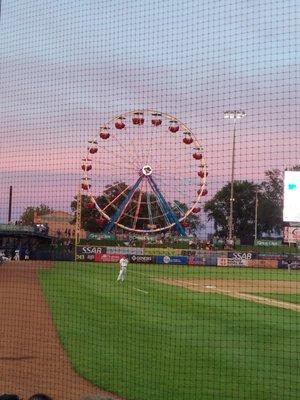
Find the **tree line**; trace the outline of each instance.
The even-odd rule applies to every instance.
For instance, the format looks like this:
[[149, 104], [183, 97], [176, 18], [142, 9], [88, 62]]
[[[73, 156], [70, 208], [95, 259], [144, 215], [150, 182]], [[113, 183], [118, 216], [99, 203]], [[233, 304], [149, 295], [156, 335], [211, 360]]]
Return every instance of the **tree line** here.
[[[278, 169], [273, 169], [265, 172], [265, 177], [263, 181], [259, 183], [246, 180], [235, 180], [233, 184], [234, 190], [234, 204], [233, 209], [234, 235], [242, 240], [254, 237], [255, 214], [256, 204], [257, 206], [257, 227], [258, 235], [267, 234], [281, 234], [282, 226], [283, 194], [283, 173]], [[213, 222], [215, 234], [226, 239], [228, 235], [228, 223], [230, 211], [230, 182], [219, 189], [213, 197], [205, 203], [204, 210], [209, 221]], [[93, 207], [89, 208], [90, 199], [86, 196], [82, 196], [82, 228], [91, 232], [100, 232], [103, 228], [103, 224], [97, 210]], [[115, 197], [124, 190], [126, 184], [123, 182], [107, 186], [102, 195], [98, 196], [96, 200], [100, 207], [105, 207], [111, 199]], [[36, 207], [31, 206], [26, 208], [20, 218], [22, 224], [27, 225], [33, 223], [34, 212], [37, 216], [47, 214], [54, 210], [42, 203], [40, 206]], [[186, 222], [191, 232], [197, 232], [203, 226], [198, 215], [191, 214]], [[171, 206], [176, 214], [180, 210], [187, 210], [187, 205], [174, 200]], [[76, 196], [71, 203], [71, 209], [74, 214], [74, 223], [77, 204]], [[140, 212], [146, 216], [147, 212], [145, 199], [142, 200], [143, 206]], [[143, 229], [142, 223], [143, 219], [141, 219], [136, 223], [141, 225], [136, 228]], [[300, 171], [300, 166], [298, 165], [290, 169]], [[119, 202], [115, 202], [113, 208], [117, 207]], [[127, 214], [130, 214], [130, 210], [126, 210]], [[158, 224], [161, 222], [159, 218], [157, 220]], [[134, 196], [139, 197], [138, 192]]]

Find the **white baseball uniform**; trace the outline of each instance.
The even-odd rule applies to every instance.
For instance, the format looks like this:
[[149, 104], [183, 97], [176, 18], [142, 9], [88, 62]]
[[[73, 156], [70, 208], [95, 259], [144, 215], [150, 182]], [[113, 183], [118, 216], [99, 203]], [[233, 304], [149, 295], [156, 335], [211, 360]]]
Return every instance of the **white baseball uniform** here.
[[127, 268], [129, 262], [127, 258], [121, 258], [119, 262], [120, 265], [120, 269], [119, 274], [117, 280], [118, 281], [120, 281], [121, 279], [122, 283], [125, 279]]

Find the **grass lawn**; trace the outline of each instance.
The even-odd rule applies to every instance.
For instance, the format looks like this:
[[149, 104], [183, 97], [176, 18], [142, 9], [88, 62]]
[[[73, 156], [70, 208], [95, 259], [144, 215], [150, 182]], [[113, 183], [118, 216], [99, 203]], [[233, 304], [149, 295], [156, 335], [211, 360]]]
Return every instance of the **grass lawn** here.
[[271, 293], [257, 293], [257, 295], [268, 298], [276, 299], [282, 301], [298, 304], [300, 304], [300, 294], [289, 294]]
[[39, 278], [53, 314], [54, 321], [62, 343], [75, 370], [99, 387], [117, 393], [126, 399], [145, 400], [286, 400], [299, 398], [300, 388], [299, 370], [300, 360], [300, 319], [298, 313], [282, 309], [265, 306], [216, 294], [198, 293], [157, 282], [156, 277], [184, 278], [300, 280], [300, 274], [290, 274], [285, 271], [249, 269], [130, 265], [126, 282], [122, 284], [116, 282], [118, 266], [110, 264], [74, 263], [56, 263], [56, 269], [39, 271]]

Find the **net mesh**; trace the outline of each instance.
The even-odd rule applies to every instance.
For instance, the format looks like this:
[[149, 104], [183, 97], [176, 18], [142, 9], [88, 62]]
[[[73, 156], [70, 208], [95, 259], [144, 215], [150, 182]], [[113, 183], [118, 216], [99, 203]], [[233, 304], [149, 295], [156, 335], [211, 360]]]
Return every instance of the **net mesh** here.
[[0, 393], [15, 393], [23, 399], [40, 392], [57, 399], [95, 399], [116, 398], [146, 400], [169, 399], [295, 399], [299, 398], [300, 292], [300, 205], [299, 66], [299, 6], [296, 0], [242, 2], [238, 0], [201, 2], [195, 0], [135, 1], [126, 0], [96, 1], [65, 0], [52, 2], [25, 0], [20, 2], [1, 1], [1, 26], [0, 172], [1, 180], [0, 205]]

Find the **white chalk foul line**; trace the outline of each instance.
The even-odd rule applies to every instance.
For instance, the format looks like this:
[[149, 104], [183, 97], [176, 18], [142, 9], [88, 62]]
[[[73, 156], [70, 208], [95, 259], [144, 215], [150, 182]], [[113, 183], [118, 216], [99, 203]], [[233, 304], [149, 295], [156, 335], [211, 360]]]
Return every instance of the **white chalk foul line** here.
[[133, 287], [133, 289], [134, 289], [141, 292], [148, 294], [150, 292], [137, 288]]

